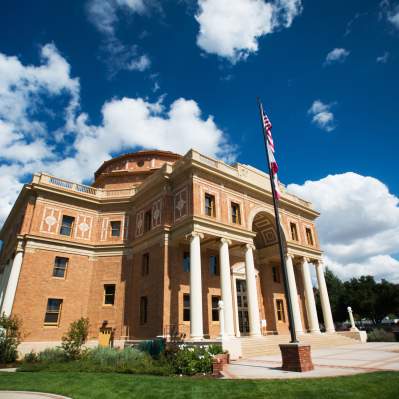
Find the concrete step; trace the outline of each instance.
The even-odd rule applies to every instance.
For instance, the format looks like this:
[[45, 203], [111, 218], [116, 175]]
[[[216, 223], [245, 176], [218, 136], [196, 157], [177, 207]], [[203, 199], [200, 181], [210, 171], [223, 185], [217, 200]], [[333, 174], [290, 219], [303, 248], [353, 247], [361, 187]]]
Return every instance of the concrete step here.
[[[289, 343], [291, 338], [287, 335], [272, 335], [274, 336], [251, 337], [241, 337], [239, 340], [241, 347], [242, 358], [266, 355], [271, 355], [280, 353], [279, 344]], [[313, 349], [327, 348], [348, 345], [358, 342], [356, 340], [336, 334], [306, 334], [299, 336], [300, 343], [311, 345]]]

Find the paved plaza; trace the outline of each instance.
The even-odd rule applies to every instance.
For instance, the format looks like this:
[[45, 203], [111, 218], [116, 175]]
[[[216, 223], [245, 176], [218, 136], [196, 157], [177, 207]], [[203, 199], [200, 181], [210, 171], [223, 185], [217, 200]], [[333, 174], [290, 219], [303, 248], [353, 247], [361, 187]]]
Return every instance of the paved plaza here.
[[69, 399], [69, 398], [62, 396], [52, 394], [44, 393], [33, 392], [13, 391], [0, 391], [0, 399]]
[[225, 378], [238, 379], [263, 379], [312, 378], [349, 375], [360, 373], [379, 371], [399, 371], [399, 343], [386, 343], [376, 343], [356, 344], [333, 348], [323, 349], [317, 349], [312, 351], [312, 357], [315, 368], [313, 371], [301, 373], [295, 372], [289, 372], [281, 370], [281, 355], [260, 356], [247, 359], [241, 359], [233, 362], [229, 365], [224, 373]]

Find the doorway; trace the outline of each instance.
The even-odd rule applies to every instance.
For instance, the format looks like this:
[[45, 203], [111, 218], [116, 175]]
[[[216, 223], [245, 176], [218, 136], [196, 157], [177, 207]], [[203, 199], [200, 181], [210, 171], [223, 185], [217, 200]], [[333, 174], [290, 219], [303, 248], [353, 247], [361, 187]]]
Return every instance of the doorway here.
[[248, 310], [247, 291], [246, 280], [242, 279], [236, 279], [237, 304], [239, 329], [241, 334], [245, 335], [249, 333], [249, 323]]

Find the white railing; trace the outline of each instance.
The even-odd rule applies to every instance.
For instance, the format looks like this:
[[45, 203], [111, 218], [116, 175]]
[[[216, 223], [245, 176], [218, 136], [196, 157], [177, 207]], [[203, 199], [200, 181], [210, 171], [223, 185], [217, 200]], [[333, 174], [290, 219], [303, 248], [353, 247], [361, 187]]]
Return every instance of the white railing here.
[[56, 186], [65, 190], [71, 191], [83, 194], [100, 198], [109, 198], [128, 197], [133, 196], [136, 192], [136, 188], [116, 189], [102, 189], [89, 186], [72, 182], [67, 180], [55, 177], [44, 173], [35, 174], [33, 179], [33, 183], [36, 183], [53, 186]]

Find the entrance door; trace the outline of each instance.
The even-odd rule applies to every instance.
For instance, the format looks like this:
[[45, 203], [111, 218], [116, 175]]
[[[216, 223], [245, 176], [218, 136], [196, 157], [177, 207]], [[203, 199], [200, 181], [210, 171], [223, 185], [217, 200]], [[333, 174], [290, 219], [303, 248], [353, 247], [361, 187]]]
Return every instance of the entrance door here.
[[241, 279], [237, 279], [236, 281], [237, 301], [238, 315], [239, 329], [241, 334], [245, 334], [249, 333], [249, 322], [248, 313], [247, 292], [246, 281]]

